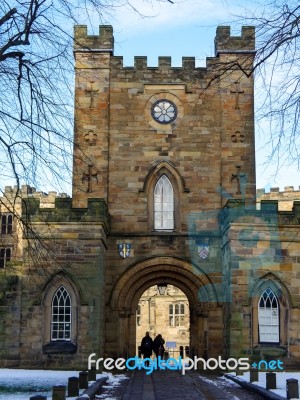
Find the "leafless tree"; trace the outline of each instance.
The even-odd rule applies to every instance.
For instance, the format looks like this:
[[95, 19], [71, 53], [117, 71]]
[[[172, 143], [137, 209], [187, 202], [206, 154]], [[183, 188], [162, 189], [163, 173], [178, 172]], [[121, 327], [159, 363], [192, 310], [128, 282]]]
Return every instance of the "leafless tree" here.
[[269, 145], [269, 159], [277, 164], [277, 169], [284, 163], [293, 163], [300, 167], [299, 158], [300, 130], [299, 126], [300, 108], [300, 8], [298, 0], [271, 0], [273, 1], [256, 3], [255, 12], [246, 10], [247, 17], [242, 20], [244, 24], [256, 26], [256, 56], [252, 71], [256, 76], [257, 86], [256, 95], [258, 108], [256, 116], [258, 123], [262, 123], [262, 131], [266, 132], [265, 139]]
[[78, 23], [78, 16], [86, 15], [86, 19], [95, 12], [100, 19], [108, 13], [113, 13], [114, 7], [129, 6], [136, 11], [129, 1], [117, 0], [3, 0], [0, 4], [0, 81], [1, 91], [0, 114], [0, 169], [2, 179], [6, 178], [10, 183], [14, 181], [19, 186], [22, 182], [42, 187], [43, 180], [57, 177], [57, 184], [62, 180], [62, 167], [69, 168], [72, 149], [73, 89], [73, 74], [72, 37], [73, 25]]
[[[25, 184], [39, 188], [45, 187], [45, 182], [51, 182], [52, 188], [60, 188], [64, 180], [69, 181], [73, 147], [73, 67], [73, 26], [82, 22], [82, 15], [88, 21], [90, 16], [96, 14], [101, 22], [108, 13], [113, 13], [115, 7], [130, 6], [133, 12], [138, 12], [127, 0], [3, 0], [0, 3], [0, 85], [1, 89], [0, 108], [0, 213], [9, 213], [20, 222], [24, 230], [22, 235], [29, 238], [34, 236], [28, 217], [25, 221], [20, 215], [21, 185]], [[39, 240], [34, 243], [40, 250], [32, 248], [30, 253], [51, 253], [46, 245]], [[14, 196], [6, 196], [4, 186], [15, 184]]]

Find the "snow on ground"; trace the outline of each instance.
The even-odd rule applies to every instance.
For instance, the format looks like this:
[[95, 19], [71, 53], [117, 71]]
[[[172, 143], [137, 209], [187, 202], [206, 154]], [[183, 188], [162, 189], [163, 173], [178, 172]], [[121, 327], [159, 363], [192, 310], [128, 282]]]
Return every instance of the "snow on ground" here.
[[[299, 386], [300, 380], [300, 372], [276, 372], [276, 385], [277, 389], [270, 389], [270, 391], [275, 393], [280, 396], [284, 398], [288, 398], [286, 396], [286, 380], [291, 378], [296, 379], [298, 380], [298, 384], [299, 394], [300, 392]], [[266, 373], [264, 372], [259, 372], [259, 381], [253, 382], [252, 383], [252, 384], [257, 385], [266, 389]], [[242, 375], [238, 375], [237, 378], [243, 380], [247, 382], [250, 382], [250, 372], [246, 372]], [[229, 373], [234, 376], [235, 376], [235, 373]]]
[[[198, 378], [200, 378], [200, 380], [216, 386], [219, 388], [228, 387], [228, 386], [235, 387], [241, 387], [238, 384], [228, 379], [223, 377], [217, 378], [217, 380], [213, 380], [205, 377], [205, 376], [202, 375]], [[231, 400], [239, 400], [239, 398], [233, 395], [231, 395]]]
[[[123, 374], [118, 375], [114, 375], [106, 372], [101, 375], [97, 376], [98, 379], [101, 376], [108, 376], [109, 379], [103, 387], [103, 389], [112, 389], [120, 385], [122, 380], [126, 379], [130, 379], [125, 375], [121, 375]], [[95, 398], [96, 399], [115, 400], [117, 399], [114, 397], [106, 397], [108, 396], [106, 392], [105, 394], [96, 395]]]
[[[52, 398], [52, 387], [58, 385], [68, 385], [68, 377], [79, 376], [79, 371], [64, 371], [42, 370], [7, 369], [0, 369], [0, 400], [28, 400], [32, 396], [39, 394], [46, 396], [50, 399]], [[97, 376], [97, 379], [104, 376], [108, 376], [107, 387], [114, 387], [120, 384], [120, 381], [127, 377], [124, 375], [113, 375], [109, 373], [105, 373]], [[67, 398], [71, 400], [76, 398]]]

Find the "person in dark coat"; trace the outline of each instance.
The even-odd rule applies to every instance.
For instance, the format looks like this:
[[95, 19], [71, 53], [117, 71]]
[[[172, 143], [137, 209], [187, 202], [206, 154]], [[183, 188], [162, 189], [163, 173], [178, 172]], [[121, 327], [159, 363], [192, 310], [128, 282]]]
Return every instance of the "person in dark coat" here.
[[[145, 334], [145, 336], [142, 340], [141, 345], [141, 353], [143, 354], [143, 358], [150, 358], [152, 354], [153, 346], [153, 340], [150, 336], [148, 330]], [[149, 366], [149, 361], [145, 361], [145, 365], [148, 366]]]
[[164, 347], [165, 341], [164, 339], [163, 339], [161, 334], [158, 334], [154, 340], [153, 343], [153, 350], [156, 356], [156, 357], [160, 356], [162, 360], [163, 358], [164, 353], [165, 349]]

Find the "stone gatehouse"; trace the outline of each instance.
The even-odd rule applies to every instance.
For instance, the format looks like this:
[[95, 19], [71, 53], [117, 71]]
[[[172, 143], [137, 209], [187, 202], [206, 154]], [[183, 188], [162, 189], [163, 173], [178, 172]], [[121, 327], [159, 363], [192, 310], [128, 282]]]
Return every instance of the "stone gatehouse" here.
[[[150, 287], [171, 285], [183, 292], [187, 299], [189, 311], [189, 345], [191, 354], [206, 357], [225, 356], [280, 357], [288, 364], [300, 361], [299, 319], [300, 203], [295, 201], [291, 210], [278, 211], [278, 200], [261, 200], [260, 209], [256, 209], [253, 77], [250, 73], [255, 51], [254, 27], [243, 27], [239, 37], [231, 36], [229, 27], [218, 27], [215, 40], [215, 56], [207, 59], [205, 67], [195, 67], [194, 57], [182, 57], [182, 67], [172, 67], [170, 57], [159, 57], [158, 67], [148, 67], [146, 57], [136, 57], [133, 68], [123, 66], [122, 57], [114, 56], [114, 43], [112, 27], [102, 25], [98, 36], [88, 36], [86, 26], [76, 26], [74, 38], [75, 72], [75, 113], [73, 183], [73, 196], [37, 193], [32, 188], [24, 187], [16, 201], [16, 190], [7, 186], [1, 208], [2, 227], [0, 265], [0, 366], [86, 368], [88, 355], [117, 357], [136, 354], [137, 323], [136, 314], [141, 297]], [[26, 224], [19, 223], [11, 207], [16, 202], [16, 209]]]

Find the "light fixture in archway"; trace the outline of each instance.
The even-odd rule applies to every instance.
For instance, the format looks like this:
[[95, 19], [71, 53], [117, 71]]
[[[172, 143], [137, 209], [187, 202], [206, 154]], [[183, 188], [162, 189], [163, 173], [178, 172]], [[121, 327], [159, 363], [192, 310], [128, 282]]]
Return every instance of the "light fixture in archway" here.
[[157, 287], [159, 294], [160, 295], [165, 295], [167, 287], [167, 285], [163, 283], [162, 284], [158, 284]]

